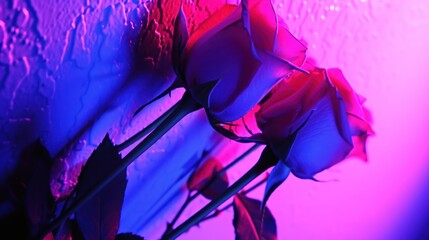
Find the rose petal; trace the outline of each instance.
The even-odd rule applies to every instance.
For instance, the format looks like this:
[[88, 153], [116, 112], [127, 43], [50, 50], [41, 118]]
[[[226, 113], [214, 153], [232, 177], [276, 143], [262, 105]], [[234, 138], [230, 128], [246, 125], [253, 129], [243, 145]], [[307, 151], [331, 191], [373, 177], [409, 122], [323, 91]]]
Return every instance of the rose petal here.
[[[301, 178], [311, 178], [317, 173], [326, 169], [343, 160], [349, 153], [353, 147], [350, 133], [342, 132], [344, 129], [338, 129], [338, 120], [343, 124], [339, 125], [347, 125], [346, 111], [338, 98], [336, 102], [332, 97], [332, 92], [323, 97], [320, 101], [314, 108], [305, 125], [299, 131], [296, 136], [295, 141], [285, 161], [295, 175]], [[342, 115], [337, 113], [338, 110], [342, 111]], [[336, 119], [339, 114], [341, 119]], [[347, 139], [343, 138], [347, 135]]]
[[[214, 87], [212, 94], [218, 95], [217, 91], [221, 91], [221, 97], [215, 99], [209, 95], [210, 110], [221, 111], [237, 96], [253, 77], [260, 64], [253, 55], [251, 51], [251, 42], [248, 34], [238, 21], [236, 23], [228, 27], [204, 42], [197, 42], [189, 53], [185, 68], [185, 75], [189, 89], [194, 96], [197, 94], [195, 90], [198, 86], [214, 80], [219, 80], [218, 84]], [[196, 99], [202, 104], [207, 100]]]
[[288, 139], [291, 137], [295, 137], [298, 131], [304, 127], [308, 121], [313, 111], [309, 111], [304, 114], [300, 115], [299, 117], [293, 116], [294, 119], [288, 125], [282, 124], [282, 120], [286, 118], [277, 118], [271, 119], [263, 130], [262, 128], [263, 135], [266, 140], [271, 146], [272, 150], [279, 159], [284, 160], [288, 158], [289, 151], [291, 143]]
[[[299, 118], [304, 114], [308, 114], [309, 110], [325, 95], [329, 88], [329, 86], [326, 82], [324, 71], [320, 69], [316, 69], [309, 74], [295, 73], [291, 78], [281, 81], [273, 90], [270, 97], [261, 105], [261, 109], [257, 114], [257, 118], [259, 126], [266, 136], [270, 139], [282, 139], [292, 132], [289, 126], [291, 123]], [[265, 123], [267, 123], [269, 127], [264, 127]]]
[[350, 114], [348, 114], [348, 118], [349, 120], [350, 126], [352, 133], [353, 136], [356, 136], [364, 134], [374, 134], [374, 132], [372, 129], [370, 124], [365, 120]]
[[[257, 51], [261, 63], [255, 75], [247, 79], [243, 78], [239, 81], [237, 86], [232, 85], [232, 81], [228, 86], [222, 86], [224, 88], [234, 88], [238, 89], [234, 95], [234, 99], [230, 98], [226, 98], [228, 90], [226, 89], [222, 89], [220, 83], [215, 87], [210, 97], [211, 103], [210, 109], [213, 109], [212, 114], [217, 118], [228, 122], [233, 121], [241, 117], [252, 109], [269, 91], [279, 80], [291, 74], [293, 69], [293, 67], [288, 64], [261, 51]], [[221, 107], [222, 111], [218, 111], [213, 107], [217, 105]], [[244, 68], [249, 71], [253, 68]], [[217, 100], [216, 103], [211, 100]]]
[[234, 5], [227, 4], [217, 11], [201, 24], [198, 28], [190, 37], [186, 46], [185, 55], [192, 49], [197, 42], [203, 42], [211, 38], [211, 37], [230, 25], [240, 19], [241, 13], [242, 12], [241, 8]]
[[307, 49], [306, 45], [294, 37], [284, 25], [279, 25], [278, 30], [277, 36], [274, 48], [274, 54], [300, 68], [304, 63], [306, 58], [306, 53]]
[[337, 89], [341, 97], [344, 101], [346, 110], [349, 116], [350, 126], [352, 130], [352, 135], [361, 135], [362, 133], [373, 132], [370, 125], [366, 119], [366, 115], [364, 109], [361, 104], [365, 101], [357, 94], [355, 92], [351, 86], [347, 81], [344, 76], [341, 70], [335, 68], [333, 69], [328, 69], [327, 74], [328, 78]]
[[329, 79], [332, 83], [338, 90], [345, 103], [346, 107], [346, 111], [350, 114], [354, 115], [359, 118], [364, 119], [364, 114], [361, 106], [361, 102], [359, 98], [355, 92], [345, 78], [341, 70], [339, 69], [333, 68], [335, 69], [328, 69], [327, 71], [327, 75]]
[[[247, 113], [242, 117], [232, 122], [224, 123], [220, 123], [217, 125], [223, 128], [223, 129], [233, 133], [234, 139], [238, 137], [241, 139], [251, 139], [255, 136], [261, 133], [259, 127], [257, 126], [257, 122], [255, 118], [255, 113], [259, 111], [259, 105], [256, 105]], [[229, 133], [227, 136], [228, 137]]]
[[[248, 1], [250, 10], [249, 11], [251, 33], [251, 37], [256, 47], [270, 52], [274, 56], [278, 57], [283, 60], [299, 68], [304, 62], [306, 58], [306, 51], [307, 49], [306, 44], [295, 38], [289, 31], [287, 25], [283, 22], [279, 25], [279, 20], [271, 1], [267, 0], [262, 0], [260, 1]], [[247, 11], [246, 10], [243, 6], [243, 11]]]
[[368, 135], [366, 134], [359, 136], [353, 136], [352, 139], [354, 148], [353, 149], [349, 154], [348, 157], [356, 157], [361, 159], [364, 161], [368, 161], [367, 157], [366, 148], [366, 142]]
[[337, 126], [339, 132], [345, 141], [349, 142], [349, 144], [353, 145], [352, 142], [351, 138], [352, 134], [352, 130], [350, 126], [349, 117], [345, 109], [346, 109], [345, 103], [335, 88], [331, 86], [329, 90], [328, 94], [333, 104], [333, 108], [335, 115], [335, 122]]
[[277, 33], [277, 16], [272, 5], [271, 1], [267, 0], [263, 0], [259, 1], [249, 1], [249, 14], [251, 30], [251, 37], [254, 43], [257, 48], [273, 52], [276, 37]]

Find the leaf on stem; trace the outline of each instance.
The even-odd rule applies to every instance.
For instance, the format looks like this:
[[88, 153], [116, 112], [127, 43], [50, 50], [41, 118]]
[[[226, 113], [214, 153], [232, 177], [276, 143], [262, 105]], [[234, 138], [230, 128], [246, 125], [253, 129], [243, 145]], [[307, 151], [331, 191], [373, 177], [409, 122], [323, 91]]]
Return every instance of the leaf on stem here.
[[243, 240], [241, 239], [250, 240], [276, 240], [277, 238], [276, 222], [272, 214], [268, 208], [260, 209], [261, 201], [249, 198], [242, 194], [235, 194], [233, 205], [234, 209], [234, 218], [233, 222], [235, 230], [236, 238], [238, 240]]
[[[127, 181], [126, 176], [126, 171], [123, 171], [102, 190], [75, 212], [76, 219], [79, 226], [85, 239], [103, 239], [110, 240], [115, 238], [119, 225], [121, 210], [123, 202], [125, 189]], [[77, 188], [77, 199], [88, 193], [94, 186], [100, 182], [109, 174], [121, 165], [122, 159], [107, 134], [103, 141], [92, 154], [83, 168], [78, 180]]]
[[39, 231], [41, 227], [47, 223], [52, 215], [54, 210], [54, 201], [50, 187], [50, 174], [53, 161], [48, 151], [39, 140], [34, 145], [34, 149], [32, 152], [32, 166], [31, 171], [32, 171], [28, 180], [27, 187], [25, 191], [25, 206], [29, 225], [32, 236]]
[[212, 200], [219, 196], [227, 189], [229, 184], [228, 177], [226, 173], [219, 174], [220, 171], [222, 171], [223, 167], [217, 159], [213, 158], [210, 158], [202, 164], [191, 176], [188, 180], [187, 186], [190, 191], [198, 191], [205, 197]]
[[80, 230], [76, 221], [77, 220], [74, 220], [68, 219], [63, 225], [60, 229], [60, 230], [56, 232], [55, 236], [55, 240], [70, 240], [70, 239], [74, 240], [76, 239], [77, 240], [84, 239], [84, 238], [81, 231]]
[[291, 149], [294, 146], [297, 134], [306, 124], [308, 122], [309, 116], [302, 125], [293, 133], [283, 141], [274, 144], [274, 149], [281, 150], [281, 152], [274, 153], [270, 155], [266, 155], [265, 157], [270, 158], [270, 162], [274, 158], [279, 159], [279, 156], [282, 156], [274, 167], [269, 176], [267, 182], [262, 203], [261, 208], [265, 207], [266, 203], [273, 192], [279, 186], [286, 180], [292, 170], [286, 165], [285, 160], [288, 159]]
[[3, 236], [14, 236], [14, 239], [30, 239], [44, 225], [48, 223], [50, 217], [54, 214], [55, 204], [50, 189], [50, 173], [53, 161], [48, 151], [38, 139], [22, 150], [21, 154], [17, 160], [17, 165], [12, 174], [4, 182], [0, 184], [0, 231]]

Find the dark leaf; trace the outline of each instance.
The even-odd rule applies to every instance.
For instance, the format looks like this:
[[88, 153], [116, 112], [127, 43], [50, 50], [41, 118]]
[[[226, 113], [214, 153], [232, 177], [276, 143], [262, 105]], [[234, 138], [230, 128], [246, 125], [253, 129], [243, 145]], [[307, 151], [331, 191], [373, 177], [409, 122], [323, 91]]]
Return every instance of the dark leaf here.
[[[28, 226], [26, 219], [26, 215], [24, 209], [24, 207], [20, 207], [19, 209], [15, 209], [10, 213], [1, 216], [0, 223], [0, 229], [2, 236], [13, 236], [15, 240], [16, 239], [27, 239], [31, 236], [30, 235], [27, 225]], [[5, 206], [0, 206], [3, 208], [8, 208], [12, 206], [8, 204]]]
[[[292, 170], [285, 164], [285, 160], [288, 158], [290, 151], [293, 146], [295, 142], [296, 137], [299, 131], [304, 127], [311, 115], [310, 113], [309, 117], [305, 120], [303, 124], [299, 126], [297, 130], [284, 140], [277, 143], [273, 144], [273, 151], [278, 150], [271, 157], [276, 156], [276, 157], [281, 159], [275, 166], [271, 172], [268, 178], [261, 207], [261, 208], [265, 207], [266, 203], [271, 195], [277, 187], [285, 181], [289, 175]], [[267, 157], [270, 157], [268, 154]]]
[[202, 195], [209, 199], [213, 199], [219, 196], [227, 189], [229, 184], [227, 175], [226, 173], [220, 174], [218, 173], [224, 168], [219, 161], [213, 158], [210, 158], [202, 164], [191, 176], [188, 180], [187, 186], [190, 191], [200, 191]]
[[49, 153], [40, 141], [37, 141], [34, 149], [33, 156], [36, 163], [33, 167], [27, 186], [25, 193], [25, 204], [30, 230], [33, 235], [43, 226], [48, 222], [54, 211], [54, 201], [50, 187], [50, 175], [52, 164], [52, 160]]
[[81, 231], [80, 230], [76, 221], [77, 220], [74, 220], [68, 219], [55, 234], [55, 240], [71, 240], [69, 239], [76, 240], [84, 240], [84, 238]]
[[262, 211], [260, 207], [262, 203], [258, 200], [252, 199], [247, 197], [242, 194], [238, 194], [234, 196], [234, 201], [233, 205], [234, 209], [234, 218], [233, 222], [235, 230], [236, 238], [238, 240], [273, 240], [277, 239], [277, 235], [276, 224], [275, 220], [269, 209], [265, 207]]
[[70, 223], [74, 220], [67, 219], [59, 228], [60, 229], [57, 229], [55, 236], [55, 240], [67, 240], [72, 239], [72, 223]]
[[83, 234], [80, 229], [76, 220], [71, 220], [71, 228], [72, 238], [70, 239], [75, 240], [86, 240], [83, 235]]
[[261, 208], [265, 207], [266, 203], [271, 195], [278, 186], [279, 186], [286, 180], [290, 173], [290, 169], [285, 165], [283, 161], [279, 161], [273, 169], [270, 174], [268, 178], [266, 186], [262, 203]]
[[138, 235], [131, 233], [121, 233], [117, 235], [116, 236], [115, 240], [144, 240], [144, 238]]
[[[121, 211], [126, 184], [126, 173], [124, 170], [102, 190], [90, 200], [86, 204], [76, 211], [75, 216], [79, 227], [85, 239], [114, 239], [118, 230]], [[122, 160], [115, 147], [107, 134], [103, 141], [97, 149], [92, 154], [83, 168], [78, 180], [76, 188], [77, 199], [86, 194], [97, 184], [121, 164]]]
[[40, 227], [48, 222], [54, 211], [55, 206], [53, 200], [50, 190], [50, 169], [52, 164], [52, 160], [48, 151], [39, 140], [37, 140], [22, 150], [12, 175], [2, 184], [0, 184], [0, 231], [3, 236], [14, 236], [14, 239], [26, 239], [31, 238]]

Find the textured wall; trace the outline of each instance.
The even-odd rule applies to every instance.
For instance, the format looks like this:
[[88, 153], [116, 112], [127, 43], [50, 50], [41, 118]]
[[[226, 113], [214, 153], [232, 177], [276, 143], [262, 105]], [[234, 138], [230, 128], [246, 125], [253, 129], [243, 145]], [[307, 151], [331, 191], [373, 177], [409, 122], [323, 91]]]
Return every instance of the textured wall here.
[[[0, 27], [1, 53], [0, 57], [1, 109], [0, 129], [1, 135], [0, 150], [3, 156], [0, 169], [3, 180], [15, 166], [21, 150], [40, 137], [51, 153], [58, 158], [55, 175], [59, 175], [59, 185], [63, 182], [74, 181], [74, 176], [67, 176], [65, 169], [79, 168], [80, 165], [108, 131], [116, 141], [135, 129], [127, 125], [139, 126], [139, 123], [129, 121], [136, 108], [147, 101], [167, 87], [174, 79], [170, 65], [170, 52], [173, 23], [180, 1], [147, 2], [141, 1], [2, 1], [0, 7]], [[192, 29], [222, 4], [219, 2], [211, 2], [209, 7], [205, 2], [196, 4], [187, 4], [186, 12], [193, 17], [189, 24]], [[153, 118], [163, 110], [165, 106], [148, 113], [140, 120], [144, 123]], [[55, 186], [56, 191], [62, 186]]]
[[[424, 204], [428, 198], [429, 148], [427, 141], [429, 137], [428, 80], [429, 3], [424, 0], [401, 1], [397, 0], [324, 0], [290, 1], [276, 0], [276, 9], [288, 24], [292, 32], [309, 42], [309, 53], [323, 67], [340, 67], [357, 91], [368, 98], [367, 104], [373, 113], [376, 136], [369, 140], [369, 164], [351, 159], [322, 174], [323, 179], [336, 181], [318, 183], [291, 178], [273, 195], [268, 204], [278, 221], [280, 239], [413, 239], [428, 223], [429, 210]], [[39, 137], [57, 159], [52, 177], [54, 193], [59, 196], [68, 192], [82, 163], [108, 131], [117, 143], [157, 116], [179, 97], [178, 91], [173, 94], [173, 98], [162, 101], [131, 120], [132, 115], [137, 107], [165, 88], [174, 79], [169, 62], [172, 25], [179, 1], [105, 1], [101, 0], [69, 1], [7, 0], [0, 3], [0, 181], [4, 180], [15, 166], [21, 150]], [[180, 183], [174, 184], [190, 167], [204, 147], [209, 148], [213, 143], [204, 136], [212, 136], [212, 131], [198, 112], [186, 119], [158, 144], [128, 169], [129, 183], [122, 217], [121, 230], [137, 232], [151, 239], [156, 238], [171, 215], [166, 213], [168, 205], [177, 208], [176, 200], [184, 198], [180, 191]], [[217, 219], [203, 223], [200, 228], [194, 228], [182, 239], [217, 239], [224, 234], [227, 239], [232, 239], [232, 211], [228, 211]], [[184, 1], [185, 9], [192, 29], [225, 1]], [[237, 179], [245, 170], [244, 165], [231, 173], [231, 179]], [[251, 193], [256, 199], [262, 196], [262, 190]], [[197, 134], [192, 129], [197, 123], [199, 127]]]

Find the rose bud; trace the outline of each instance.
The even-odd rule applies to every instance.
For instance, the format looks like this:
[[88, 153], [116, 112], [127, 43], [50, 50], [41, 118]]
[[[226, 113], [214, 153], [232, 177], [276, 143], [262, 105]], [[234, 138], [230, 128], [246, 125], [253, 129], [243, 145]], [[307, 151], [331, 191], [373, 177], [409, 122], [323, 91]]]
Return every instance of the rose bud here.
[[[256, 1], [247, 1], [243, 0], [240, 6], [226, 5], [201, 24], [197, 30], [187, 39], [187, 33], [183, 33], [186, 29], [183, 14], [175, 20], [183, 23], [176, 23], [176, 30], [183, 32], [175, 33], [175, 43], [173, 49], [173, 64], [176, 72], [183, 81], [187, 89], [198, 103], [204, 106], [211, 117], [220, 122], [228, 122], [240, 118], [256, 105], [269, 90], [281, 79], [290, 75], [294, 69], [299, 69], [305, 60], [306, 46], [295, 38], [288, 30], [286, 25], [278, 22], [276, 14], [270, 1], [266, 0]], [[187, 40], [185, 44], [179, 44]]]
[[[356, 147], [365, 146], [366, 135], [373, 132], [366, 118], [362, 102], [350, 86], [340, 71], [336, 69], [327, 70], [309, 67], [309, 74], [296, 72], [291, 78], [282, 80], [270, 93], [268, 97], [261, 103], [261, 107], [255, 116], [263, 136], [271, 147], [276, 156], [284, 162], [297, 177], [304, 178], [312, 178], [315, 174], [332, 166], [346, 158], [354, 147], [352, 138], [357, 138]], [[289, 140], [294, 137], [292, 145]], [[366, 156], [364, 152], [360, 154]]]

